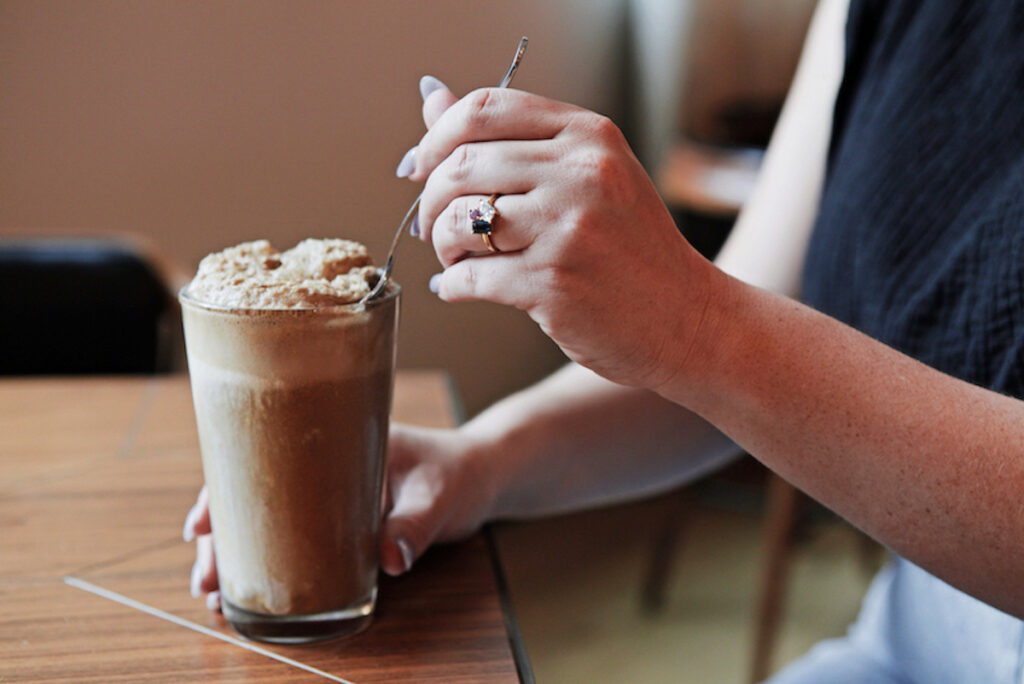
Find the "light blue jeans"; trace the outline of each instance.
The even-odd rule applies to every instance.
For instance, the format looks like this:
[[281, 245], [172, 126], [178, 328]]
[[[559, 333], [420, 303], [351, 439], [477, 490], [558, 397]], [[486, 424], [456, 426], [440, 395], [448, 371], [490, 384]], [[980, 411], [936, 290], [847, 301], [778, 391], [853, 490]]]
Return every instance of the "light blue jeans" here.
[[844, 638], [825, 641], [769, 680], [768, 684], [1024, 684], [1024, 622], [999, 611], [957, 590], [905, 560], [896, 559], [882, 570], [873, 582], [864, 600], [859, 617]]

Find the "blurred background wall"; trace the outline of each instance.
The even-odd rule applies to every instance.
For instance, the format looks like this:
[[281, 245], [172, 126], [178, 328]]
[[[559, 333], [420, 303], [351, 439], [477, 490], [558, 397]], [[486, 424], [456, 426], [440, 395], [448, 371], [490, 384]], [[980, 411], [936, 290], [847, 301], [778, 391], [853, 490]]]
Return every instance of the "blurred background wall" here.
[[[0, 236], [63, 234], [129, 233], [145, 239], [186, 273], [207, 253], [246, 239], [265, 238], [284, 248], [309, 235], [360, 239], [382, 258], [397, 223], [419, 188], [393, 176], [397, 162], [423, 133], [417, 79], [427, 72], [440, 78], [458, 93], [497, 82], [521, 34], [531, 37], [530, 49], [514, 86], [607, 113], [625, 126], [644, 162], [654, 166], [681, 121], [680, 94], [686, 65], [701, 60], [689, 55], [690, 23], [702, 13], [739, 12], [739, 24], [777, 15], [770, 8], [809, 2], [696, 2], [684, 0], [480, 0], [268, 1], [0, 1]], [[430, 247], [411, 239], [403, 245], [395, 276], [405, 287], [399, 363], [406, 367], [429, 366], [450, 368], [471, 414], [492, 400], [539, 377], [564, 362], [561, 354], [524, 314], [485, 304], [445, 305], [427, 291], [427, 280], [438, 268]], [[715, 56], [703, 83], [736, 82], [714, 66], [734, 70], [734, 63]]]

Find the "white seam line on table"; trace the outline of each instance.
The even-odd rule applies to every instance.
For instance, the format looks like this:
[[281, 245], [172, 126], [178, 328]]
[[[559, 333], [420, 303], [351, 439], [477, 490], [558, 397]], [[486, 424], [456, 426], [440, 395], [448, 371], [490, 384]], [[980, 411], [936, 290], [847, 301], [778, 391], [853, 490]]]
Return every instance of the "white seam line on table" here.
[[72, 576], [64, 576], [64, 582], [69, 585], [173, 623], [238, 646], [278, 661], [342, 684], [354, 684], [349, 681], [247, 642], [228, 636], [217, 631], [189, 621], [167, 612]]
[[147, 381], [142, 395], [116, 454], [116, 459], [124, 459], [130, 456], [147, 418], [150, 410], [155, 403], [156, 399], [162, 388], [162, 381], [158, 378], [154, 378]]

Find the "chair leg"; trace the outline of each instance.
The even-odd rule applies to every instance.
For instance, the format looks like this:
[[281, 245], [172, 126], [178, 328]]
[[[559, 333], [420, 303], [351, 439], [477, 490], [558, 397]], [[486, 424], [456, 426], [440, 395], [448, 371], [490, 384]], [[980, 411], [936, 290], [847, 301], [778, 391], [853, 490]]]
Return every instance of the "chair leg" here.
[[664, 608], [668, 582], [676, 553], [677, 544], [689, 510], [689, 492], [684, 488], [671, 495], [669, 510], [655, 536], [649, 563], [641, 592], [641, 608], [647, 612], [654, 614], [659, 612]]
[[761, 682], [770, 674], [773, 651], [780, 621], [793, 542], [793, 534], [800, 491], [772, 472], [769, 477], [764, 528], [765, 544], [755, 618], [755, 630], [751, 677], [751, 682]]

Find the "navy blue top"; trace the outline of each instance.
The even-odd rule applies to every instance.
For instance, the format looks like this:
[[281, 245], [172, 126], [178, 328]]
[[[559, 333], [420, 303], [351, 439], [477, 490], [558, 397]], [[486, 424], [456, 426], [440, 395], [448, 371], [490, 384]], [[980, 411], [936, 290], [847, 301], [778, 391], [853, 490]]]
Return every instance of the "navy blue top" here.
[[1010, 0], [852, 0], [848, 24], [845, 73], [837, 98], [826, 183], [804, 273], [804, 296], [807, 303], [932, 366], [964, 380], [1024, 398], [1024, 3]]

